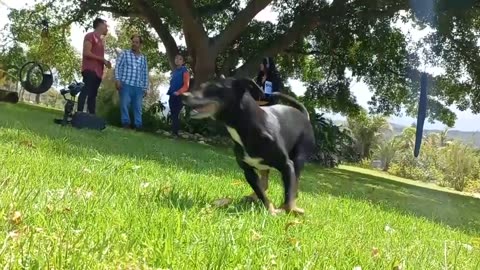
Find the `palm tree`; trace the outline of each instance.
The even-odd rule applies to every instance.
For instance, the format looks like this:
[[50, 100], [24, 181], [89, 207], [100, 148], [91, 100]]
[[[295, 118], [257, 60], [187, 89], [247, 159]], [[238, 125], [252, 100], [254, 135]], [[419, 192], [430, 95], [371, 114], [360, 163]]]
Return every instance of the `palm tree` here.
[[362, 158], [366, 158], [370, 157], [371, 151], [373, 149], [379, 144], [382, 139], [385, 132], [392, 129], [386, 118], [381, 116], [369, 116], [365, 110], [362, 110], [358, 116], [354, 117], [349, 117], [347, 120], [347, 126], [356, 142], [356, 149]]
[[416, 132], [416, 128], [414, 127], [406, 127], [399, 136], [401, 148], [405, 150], [412, 149], [414, 149], [413, 148], [415, 144]]
[[448, 132], [449, 130], [450, 129], [446, 128], [441, 132], [439, 134], [439, 141], [440, 147], [443, 147], [447, 145], [447, 143], [451, 140], [446, 136], [448, 136]]
[[384, 141], [384, 142], [378, 145], [375, 154], [376, 158], [380, 159], [384, 171], [388, 171], [388, 170], [393, 159], [394, 159], [397, 152], [398, 151], [401, 144], [401, 141], [399, 137], [393, 137], [392, 139], [388, 141]]

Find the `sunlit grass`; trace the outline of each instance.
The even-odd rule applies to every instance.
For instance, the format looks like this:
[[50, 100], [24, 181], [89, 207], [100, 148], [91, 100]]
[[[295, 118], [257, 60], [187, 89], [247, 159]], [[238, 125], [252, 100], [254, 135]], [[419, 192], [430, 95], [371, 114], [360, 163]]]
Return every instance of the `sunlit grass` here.
[[[260, 204], [242, 204], [241, 197], [251, 192], [230, 150], [111, 128], [100, 132], [63, 128], [54, 124], [52, 119], [59, 113], [29, 106], [0, 104], [0, 254], [0, 265], [11, 269], [111, 269], [352, 269], [357, 266], [367, 269], [389, 269], [402, 264], [406, 269], [480, 269], [480, 247], [475, 241], [480, 235], [480, 200], [456, 194], [415, 186], [368, 171], [349, 168], [326, 170], [309, 165], [302, 177], [298, 205], [306, 209], [306, 217], [282, 216], [270, 217]], [[282, 189], [276, 172], [268, 194], [277, 206], [282, 201]], [[221, 198], [229, 198], [234, 201], [226, 207], [217, 207], [214, 202]]]

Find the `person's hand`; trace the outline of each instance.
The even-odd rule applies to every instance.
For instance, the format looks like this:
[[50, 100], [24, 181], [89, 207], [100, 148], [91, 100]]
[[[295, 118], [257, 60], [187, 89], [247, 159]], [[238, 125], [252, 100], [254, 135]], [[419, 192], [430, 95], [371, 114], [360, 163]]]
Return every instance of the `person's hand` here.
[[105, 66], [109, 69], [112, 67], [111, 62], [107, 60], [104, 60], [104, 62]]
[[118, 92], [121, 88], [121, 83], [118, 79], [117, 81], [116, 79], [115, 84], [117, 90]]
[[177, 92], [174, 92], [175, 97], [176, 96], [180, 95], [179, 94], [178, 90]]

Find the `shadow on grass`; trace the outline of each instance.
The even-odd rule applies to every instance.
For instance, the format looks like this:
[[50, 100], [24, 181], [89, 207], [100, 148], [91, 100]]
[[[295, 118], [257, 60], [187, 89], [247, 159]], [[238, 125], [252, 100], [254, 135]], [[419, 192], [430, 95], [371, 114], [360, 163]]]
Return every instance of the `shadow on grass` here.
[[430, 189], [426, 187], [416, 186], [380, 177], [342, 169], [318, 169], [310, 167], [305, 173], [301, 180], [300, 188], [302, 192], [317, 194], [322, 193], [326, 193], [335, 196], [367, 201], [380, 206], [383, 210], [399, 212], [403, 214], [412, 215], [425, 218], [451, 227], [460, 229], [468, 233], [480, 233], [480, 200], [469, 196]]
[[[238, 174], [241, 175], [230, 149], [215, 148], [184, 141], [180, 143], [154, 135], [125, 132], [115, 128], [109, 128], [102, 132], [84, 130], [80, 131], [69, 127], [65, 128], [54, 124], [52, 119], [61, 116], [62, 112], [25, 105], [6, 105], [0, 104], [0, 126], [26, 130], [48, 138], [60, 145], [51, 149], [58, 154], [76, 156], [81, 151], [87, 151], [91, 154], [127, 156], [134, 159], [151, 160], [164, 164], [172, 164], [181, 168], [186, 171], [199, 174], [208, 170], [209, 174], [221, 177], [233, 169], [238, 169]], [[358, 200], [369, 201], [385, 210], [398, 212], [424, 218], [456, 228], [460, 229], [468, 233], [480, 233], [480, 200], [473, 198], [411, 185], [375, 176], [339, 169], [319, 169], [309, 165], [302, 176], [300, 183], [300, 190], [305, 193], [318, 194], [324, 193], [339, 197], [346, 197]], [[209, 203], [202, 194], [187, 195], [176, 192], [171, 192], [166, 196], [157, 194], [149, 198], [157, 202], [179, 209], [186, 209]], [[226, 211], [233, 214], [251, 209], [252, 205], [239, 201], [233, 207], [229, 207]], [[11, 138], [1, 137], [2, 141], [17, 140], [14, 133]], [[261, 205], [255, 205], [254, 208], [261, 208]], [[204, 158], [207, 153], [209, 158]]]

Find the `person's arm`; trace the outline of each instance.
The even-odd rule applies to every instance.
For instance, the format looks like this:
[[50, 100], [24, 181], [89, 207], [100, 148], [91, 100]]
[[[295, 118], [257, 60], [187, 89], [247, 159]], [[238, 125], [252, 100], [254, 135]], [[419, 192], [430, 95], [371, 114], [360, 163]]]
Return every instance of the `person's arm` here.
[[146, 56], [144, 56], [144, 65], [145, 65], [143, 69], [143, 75], [144, 83], [143, 88], [145, 92], [147, 91], [149, 84], [148, 68], [148, 64]]
[[92, 34], [87, 34], [84, 39], [83, 48], [83, 54], [85, 57], [97, 60], [103, 63], [106, 63], [106, 60], [102, 57], [96, 56], [96, 55], [92, 53], [92, 45], [94, 41], [94, 38]]
[[117, 60], [117, 62], [115, 68], [115, 78], [117, 81], [121, 81], [122, 78], [121, 77], [123, 73], [123, 69], [125, 65], [125, 59], [124, 52], [121, 52]]
[[183, 85], [176, 93], [176, 95], [180, 95], [188, 91], [190, 82], [190, 76], [188, 71], [187, 71], [183, 73]]

